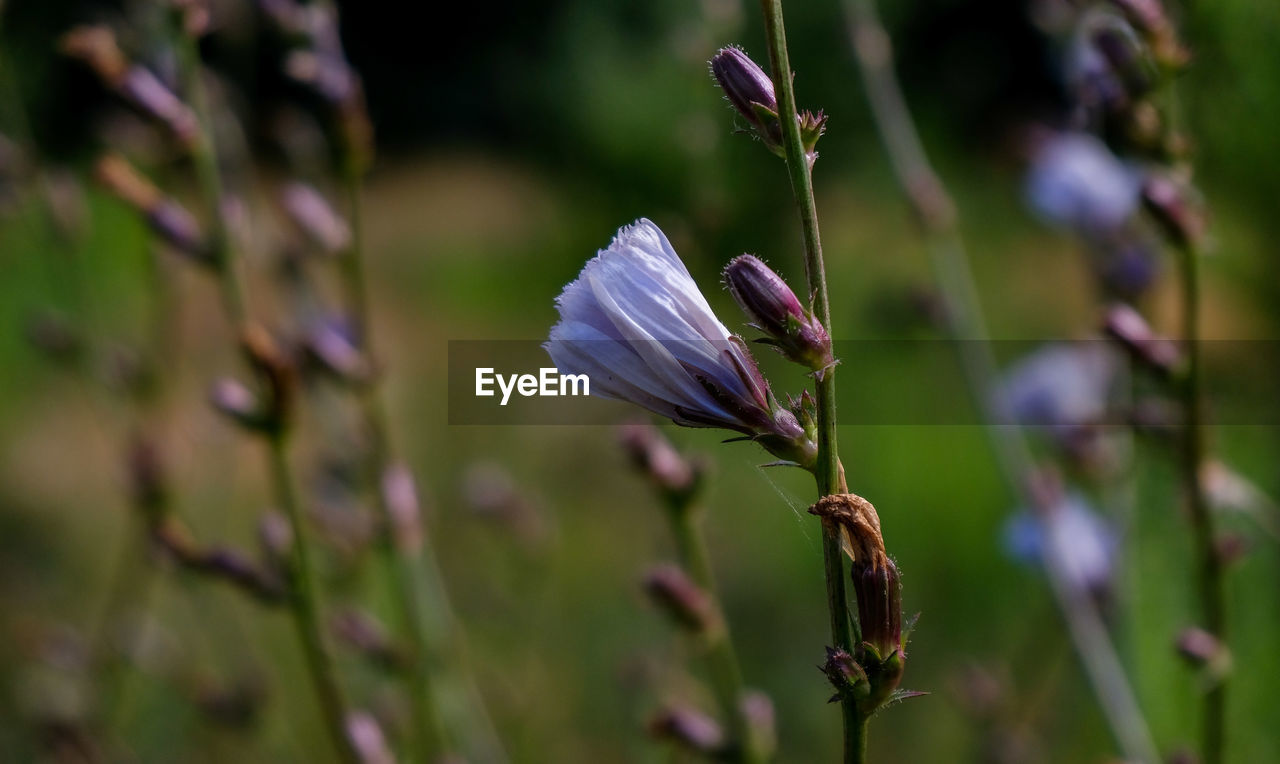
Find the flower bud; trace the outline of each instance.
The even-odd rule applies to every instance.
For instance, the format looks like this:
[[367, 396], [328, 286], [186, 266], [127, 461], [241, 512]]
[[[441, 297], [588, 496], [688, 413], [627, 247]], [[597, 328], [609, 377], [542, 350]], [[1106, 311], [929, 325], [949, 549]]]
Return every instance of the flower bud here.
[[380, 489], [392, 522], [392, 527], [387, 530], [396, 548], [408, 555], [415, 555], [420, 553], [424, 542], [425, 532], [421, 518], [422, 512], [415, 480], [411, 472], [405, 464], [397, 462], [388, 466], [382, 476]]
[[1204, 213], [1190, 188], [1171, 177], [1163, 175], [1151, 175], [1142, 188], [1142, 197], [1145, 207], [1172, 241], [1183, 247], [1197, 246], [1203, 241], [1206, 225]]
[[1156, 370], [1167, 373], [1178, 367], [1181, 362], [1181, 353], [1172, 341], [1156, 334], [1143, 316], [1130, 306], [1121, 304], [1112, 307], [1107, 313], [1105, 320], [1105, 332], [1118, 341], [1139, 360]]
[[672, 741], [693, 752], [704, 754], [718, 754], [724, 749], [726, 742], [724, 733], [719, 724], [702, 712], [686, 707], [673, 707], [661, 710], [649, 723], [650, 734], [655, 738]]
[[735, 47], [724, 47], [709, 61], [712, 75], [732, 106], [748, 123], [769, 149], [779, 155], [783, 155], [781, 127], [778, 118], [778, 107], [773, 83], [769, 75], [740, 49]]
[[204, 264], [213, 264], [210, 254], [210, 249], [195, 220], [183, 206], [173, 199], [164, 195], [157, 187], [135, 169], [128, 161], [117, 155], [109, 154], [98, 160], [95, 172], [98, 181], [118, 198], [142, 214], [154, 233], [183, 253]]
[[314, 244], [327, 254], [337, 254], [347, 249], [351, 243], [351, 231], [345, 220], [337, 213], [321, 193], [311, 186], [301, 183], [291, 183], [281, 191], [281, 204], [293, 224]]
[[705, 634], [718, 627], [719, 621], [714, 603], [705, 591], [696, 585], [681, 568], [672, 564], [663, 564], [653, 568], [645, 575], [644, 588], [656, 605], [666, 613], [674, 623], [695, 634]]
[[801, 303], [786, 282], [758, 258], [751, 255], [743, 255], [733, 259], [724, 270], [724, 282], [738, 304], [760, 330], [769, 335], [767, 343], [773, 345], [788, 358], [817, 371], [825, 368], [833, 362], [830, 338], [825, 328]]
[[700, 471], [697, 466], [682, 456], [668, 440], [651, 424], [634, 423], [622, 425], [618, 432], [620, 444], [635, 466], [660, 492], [670, 503], [679, 508], [690, 507], [697, 493], [700, 481]]

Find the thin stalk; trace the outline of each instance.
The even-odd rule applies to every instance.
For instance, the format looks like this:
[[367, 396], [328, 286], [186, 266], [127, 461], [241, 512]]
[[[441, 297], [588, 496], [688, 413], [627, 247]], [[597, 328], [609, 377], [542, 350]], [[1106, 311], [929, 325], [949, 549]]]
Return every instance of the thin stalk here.
[[[460, 631], [428, 533], [421, 534], [421, 540], [411, 548], [393, 537], [397, 522], [384, 491], [374, 488], [373, 500], [385, 532], [377, 550], [393, 581], [403, 623], [416, 656], [411, 688], [423, 750], [431, 754], [446, 753], [458, 743], [452, 726], [462, 727], [469, 755], [490, 762], [500, 762], [507, 758], [464, 657]], [[372, 319], [369, 306], [363, 244], [364, 232], [360, 175], [350, 167], [343, 174], [348, 203], [348, 214], [353, 241], [340, 266], [345, 297], [363, 352], [372, 356]], [[388, 422], [378, 387], [372, 386], [359, 394], [360, 413], [370, 440], [369, 471], [379, 481], [393, 463]], [[438, 681], [437, 673], [447, 670], [453, 673], [453, 681]], [[445, 722], [444, 706], [455, 711], [450, 717], [453, 725]]]
[[718, 598], [704, 534], [698, 521], [699, 510], [689, 502], [679, 506], [673, 506], [669, 512], [672, 532], [680, 565], [688, 573], [695, 584], [712, 599], [720, 619], [719, 624], [706, 635], [703, 644], [709, 677], [723, 716], [727, 721], [730, 737], [739, 746], [740, 760], [744, 762], [762, 762], [767, 760], [767, 755], [743, 708], [744, 682], [729, 628]]
[[[872, 0], [848, 0], [846, 5], [852, 44], [875, 122], [895, 176], [923, 229], [938, 288], [944, 299], [950, 332], [957, 345], [971, 395], [986, 414], [986, 431], [1002, 475], [1010, 491], [1031, 507], [1040, 503], [1030, 484], [1037, 468], [1023, 429], [991, 404], [998, 368], [990, 348], [990, 339], [963, 239], [958, 232], [953, 203], [927, 158], [893, 70], [890, 39], [878, 19]], [[1070, 584], [1062, 561], [1050, 550], [1043, 560], [1050, 587], [1104, 715], [1122, 752], [1129, 760], [1153, 763], [1160, 761], [1154, 741], [1105, 624], [1093, 601]]]
[[343, 760], [354, 763], [361, 761], [346, 733], [347, 704], [329, 652], [324, 640], [311, 558], [311, 545], [305, 533], [305, 519], [293, 485], [292, 474], [288, 461], [286, 437], [283, 432], [271, 433], [267, 440], [271, 477], [278, 504], [284, 509], [294, 532], [293, 549], [289, 559], [289, 577], [292, 585], [290, 600], [295, 626], [332, 741]]
[[[357, 764], [360, 758], [346, 733], [347, 707], [332, 659], [325, 644], [319, 610], [319, 593], [312, 573], [309, 535], [302, 509], [295, 492], [284, 430], [280, 429], [268, 435], [268, 457], [271, 481], [277, 500], [287, 514], [293, 531], [293, 549], [290, 557], [291, 591], [290, 608], [329, 733], [341, 760]], [[209, 231], [221, 293], [228, 319], [238, 335], [247, 325], [248, 318], [243, 289], [221, 209], [223, 187], [206, 93], [201, 78], [201, 61], [196, 38], [180, 28], [177, 34], [177, 50], [184, 89], [193, 109], [200, 129], [192, 150], [197, 177], [208, 212]]]
[[[806, 281], [816, 315], [828, 332], [832, 331], [827, 284], [812, 183], [812, 169], [804, 148], [799, 127], [793, 81], [786, 40], [781, 0], [762, 0], [773, 80], [778, 98], [778, 115], [781, 126], [787, 166], [803, 229]], [[845, 492], [847, 488], [838, 454], [835, 394], [835, 371], [833, 366], [816, 375], [816, 393], [818, 452], [815, 476], [820, 497]], [[853, 637], [846, 592], [844, 558], [838, 531], [833, 523], [823, 522], [823, 553], [831, 634], [834, 647], [851, 653]], [[841, 703], [844, 738], [844, 759], [848, 762], [865, 762], [866, 722], [852, 697], [843, 697]]]
[[[1192, 246], [1185, 246], [1179, 251], [1184, 351], [1186, 360], [1186, 376], [1181, 389], [1184, 424], [1182, 447], [1182, 471], [1190, 512], [1203, 620], [1206, 629], [1222, 643], [1226, 642], [1225, 582], [1222, 561], [1216, 546], [1215, 523], [1201, 474], [1206, 452], [1202, 352], [1199, 329], [1200, 285], [1197, 250]], [[1215, 679], [1205, 698], [1203, 722], [1202, 758], [1205, 764], [1221, 764], [1224, 755], [1226, 715], [1226, 685], [1224, 677]]]

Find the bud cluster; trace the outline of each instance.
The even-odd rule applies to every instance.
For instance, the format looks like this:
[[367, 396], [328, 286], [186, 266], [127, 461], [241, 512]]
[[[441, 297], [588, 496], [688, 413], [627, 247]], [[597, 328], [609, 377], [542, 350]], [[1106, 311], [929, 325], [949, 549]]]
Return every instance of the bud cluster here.
[[917, 694], [897, 690], [904, 672], [906, 655], [902, 618], [900, 576], [895, 563], [888, 557], [882, 538], [878, 516], [873, 506], [864, 499], [853, 494], [839, 494], [824, 497], [808, 510], [839, 530], [844, 550], [852, 560], [852, 583], [856, 594], [860, 640], [852, 653], [841, 649], [828, 648], [827, 660], [821, 668], [838, 692], [833, 700], [853, 697], [862, 712], [869, 715], [889, 701]]

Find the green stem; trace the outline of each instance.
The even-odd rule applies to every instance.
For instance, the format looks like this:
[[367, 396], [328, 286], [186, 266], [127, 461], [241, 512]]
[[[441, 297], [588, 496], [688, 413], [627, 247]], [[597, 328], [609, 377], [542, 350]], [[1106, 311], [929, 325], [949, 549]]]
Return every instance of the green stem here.
[[[1023, 430], [990, 403], [998, 374], [978, 293], [950, 197], [929, 162], [893, 70], [891, 41], [877, 18], [873, 0], [847, 0], [853, 48], [877, 130], [899, 184], [923, 230], [938, 289], [943, 297], [950, 336], [956, 341], [969, 392], [979, 407], [986, 410], [987, 432], [1000, 471], [1010, 491], [1031, 508], [1039, 502], [1029, 483], [1037, 468]], [[1106, 719], [1126, 759], [1154, 764], [1160, 760], [1148, 727], [1106, 626], [1092, 599], [1068, 583], [1063, 561], [1049, 553], [1043, 562], [1051, 590]]]
[[[1181, 391], [1185, 425], [1182, 444], [1182, 469], [1185, 491], [1188, 498], [1197, 563], [1197, 575], [1204, 627], [1225, 646], [1226, 640], [1225, 584], [1222, 561], [1217, 549], [1214, 519], [1201, 475], [1206, 454], [1202, 351], [1199, 332], [1200, 292], [1198, 253], [1194, 246], [1185, 246], [1179, 254], [1182, 297], [1183, 338], [1186, 357], [1186, 376]], [[1203, 724], [1202, 758], [1205, 764], [1220, 764], [1223, 759], [1226, 719], [1226, 681], [1223, 677], [1215, 679], [1205, 698]]]
[[671, 508], [669, 512], [672, 531], [680, 564], [699, 588], [711, 598], [719, 615], [719, 623], [707, 634], [703, 643], [708, 672], [723, 718], [727, 720], [730, 737], [737, 745], [741, 761], [750, 763], [767, 761], [768, 756], [743, 707], [744, 683], [727, 621], [719, 602], [705, 539], [698, 521], [699, 510], [689, 502]]
[[277, 501], [285, 511], [293, 532], [292, 552], [290, 556], [291, 609], [296, 629], [330, 735], [342, 760], [356, 764], [361, 760], [346, 733], [347, 706], [330, 653], [324, 640], [318, 602], [317, 588], [313, 573], [310, 544], [304, 516], [293, 486], [291, 471], [288, 463], [286, 437], [280, 432], [269, 435], [268, 446], [271, 475]]
[[[832, 330], [829, 302], [810, 164], [803, 145], [798, 122], [796, 101], [786, 41], [781, 0], [762, 0], [773, 80], [778, 98], [778, 110], [788, 170], [802, 225], [804, 245], [806, 281], [816, 315], [830, 334]], [[819, 495], [824, 496], [847, 491], [837, 449], [835, 390], [835, 371], [833, 366], [816, 375], [816, 393], [818, 436], [818, 455], [815, 475]], [[832, 523], [823, 523], [824, 564], [832, 641], [835, 647], [852, 653], [852, 632], [845, 583], [844, 557], [837, 529]], [[852, 696], [841, 700], [844, 731], [844, 757], [846, 762], [865, 762], [865, 721]]]
[[[285, 432], [282, 428], [268, 436], [270, 476], [277, 499], [288, 515], [293, 534], [293, 551], [290, 558], [292, 592], [290, 599], [291, 611], [327, 728], [342, 761], [357, 764], [360, 759], [347, 734], [347, 705], [330, 655], [325, 645], [318, 604], [319, 598], [311, 566], [310, 544], [304, 516], [294, 490], [291, 469], [288, 462]], [[202, 67], [197, 40], [183, 29], [177, 29], [177, 49], [184, 88], [200, 128], [192, 150], [196, 173], [208, 211], [209, 234], [222, 297], [228, 318], [237, 334], [247, 326], [248, 318], [243, 289], [221, 209], [223, 187], [207, 97], [202, 80]]]
[[[374, 488], [374, 503], [384, 529], [384, 537], [378, 548], [394, 585], [403, 623], [416, 658], [410, 690], [416, 713], [421, 750], [430, 755], [449, 753], [455, 744], [452, 726], [462, 729], [469, 756], [494, 763], [507, 758], [463, 655], [462, 640], [429, 536], [424, 533], [418, 546], [410, 548], [393, 537], [397, 521], [383, 491]], [[349, 167], [343, 174], [353, 241], [341, 264], [342, 286], [362, 350], [372, 356], [372, 329], [363, 250], [363, 217], [359, 173]], [[370, 387], [359, 395], [360, 412], [370, 439], [369, 471], [376, 484], [386, 474], [393, 462], [386, 414], [377, 387]], [[454, 710], [452, 725], [445, 722], [442, 705]], [[448, 670], [453, 676], [437, 682], [437, 674]]]

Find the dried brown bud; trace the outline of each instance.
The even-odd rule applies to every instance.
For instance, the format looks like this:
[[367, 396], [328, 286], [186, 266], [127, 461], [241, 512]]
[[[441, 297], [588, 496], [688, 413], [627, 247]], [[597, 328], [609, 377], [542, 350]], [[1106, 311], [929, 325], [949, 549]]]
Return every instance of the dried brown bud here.
[[266, 383], [268, 395], [264, 403], [267, 425], [273, 429], [284, 427], [291, 414], [297, 380], [294, 360], [270, 332], [259, 324], [251, 323], [243, 328], [240, 338], [241, 349], [249, 363], [259, 372]]
[[129, 66], [127, 59], [119, 47], [114, 32], [108, 27], [100, 25], [85, 25], [74, 27], [59, 39], [59, 49], [65, 55], [81, 60], [88, 66], [109, 86], [116, 87], [121, 83]]
[[843, 549], [855, 563], [872, 568], [884, 567], [888, 561], [881, 533], [878, 515], [871, 503], [856, 495], [847, 493], [824, 496], [807, 511], [822, 518], [825, 523], [832, 523], [841, 531]]
[[674, 623], [695, 634], [708, 634], [719, 627], [720, 621], [715, 604], [707, 592], [695, 584], [681, 568], [673, 564], [663, 564], [654, 567], [644, 576], [644, 588], [654, 603], [668, 615]]

